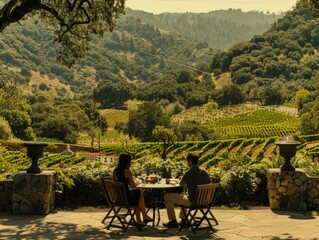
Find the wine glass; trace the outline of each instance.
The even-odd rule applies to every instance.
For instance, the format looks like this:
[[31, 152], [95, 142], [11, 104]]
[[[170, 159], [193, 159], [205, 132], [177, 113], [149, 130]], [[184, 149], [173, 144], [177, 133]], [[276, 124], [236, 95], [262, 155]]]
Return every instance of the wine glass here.
[[141, 173], [142, 180], [145, 180], [147, 176], [147, 174], [145, 170], [142, 170]]
[[162, 178], [162, 172], [158, 171], [157, 172], [157, 176], [159, 184], [160, 183]]
[[174, 180], [176, 178], [177, 174], [177, 173], [176, 169], [172, 169], [171, 172], [171, 176]]

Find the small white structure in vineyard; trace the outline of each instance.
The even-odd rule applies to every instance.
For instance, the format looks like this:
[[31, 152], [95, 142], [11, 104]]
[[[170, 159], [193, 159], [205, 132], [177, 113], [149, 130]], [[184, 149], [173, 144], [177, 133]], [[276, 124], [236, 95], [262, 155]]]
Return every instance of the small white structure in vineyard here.
[[76, 155], [78, 157], [84, 157], [88, 160], [92, 162], [101, 162], [103, 164], [110, 165], [114, 163], [116, 159], [117, 158], [113, 155], [108, 155], [100, 153], [84, 152], [77, 152]]

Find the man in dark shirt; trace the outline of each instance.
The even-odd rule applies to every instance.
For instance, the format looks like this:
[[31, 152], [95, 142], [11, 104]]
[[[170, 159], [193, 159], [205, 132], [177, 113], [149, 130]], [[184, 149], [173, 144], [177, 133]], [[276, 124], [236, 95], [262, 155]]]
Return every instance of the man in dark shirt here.
[[[188, 195], [176, 193], [168, 193], [164, 195], [164, 198], [166, 206], [169, 222], [162, 224], [169, 228], [177, 228], [178, 226], [174, 209], [175, 205], [191, 206], [191, 203], [195, 196], [197, 189], [197, 185], [212, 183], [210, 177], [206, 170], [198, 167], [199, 155], [193, 152], [189, 152], [187, 156], [187, 162], [189, 169], [184, 175], [181, 180], [180, 185], [187, 185]], [[185, 217], [181, 214], [182, 218]], [[182, 219], [182, 223], [184, 222]]]

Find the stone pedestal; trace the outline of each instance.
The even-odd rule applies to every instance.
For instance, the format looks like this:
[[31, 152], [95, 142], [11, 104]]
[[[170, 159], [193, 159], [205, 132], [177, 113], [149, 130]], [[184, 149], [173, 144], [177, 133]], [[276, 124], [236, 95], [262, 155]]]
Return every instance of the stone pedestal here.
[[11, 180], [2, 180], [4, 181], [0, 181], [0, 212], [7, 212], [11, 211], [12, 206], [12, 202], [11, 200], [13, 181]]
[[282, 171], [279, 169], [268, 169], [268, 191], [270, 208], [273, 210], [286, 210], [307, 211], [307, 188], [308, 180], [307, 176], [304, 172], [297, 168], [296, 171]]
[[319, 210], [319, 178], [318, 176], [316, 177], [309, 177], [308, 179], [308, 183], [307, 190], [308, 188], [307, 202], [308, 208], [317, 210], [318, 212]]
[[12, 208], [13, 214], [47, 214], [53, 209], [54, 205], [55, 194], [54, 187], [55, 173], [52, 171], [46, 171], [36, 174], [34, 174], [25, 172], [19, 173], [14, 176], [14, 179], [12, 195]]

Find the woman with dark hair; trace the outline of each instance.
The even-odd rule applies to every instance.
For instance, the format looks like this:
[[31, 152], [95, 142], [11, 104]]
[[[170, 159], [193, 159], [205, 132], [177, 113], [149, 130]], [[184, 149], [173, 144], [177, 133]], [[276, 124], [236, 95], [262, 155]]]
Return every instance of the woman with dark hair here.
[[[153, 221], [153, 219], [148, 216], [146, 212], [144, 197], [140, 190], [141, 189], [136, 189], [130, 190], [129, 188], [129, 184], [132, 188], [136, 188], [136, 183], [134, 181], [131, 170], [130, 171], [132, 157], [128, 154], [121, 154], [119, 157], [119, 161], [117, 166], [114, 170], [113, 175], [113, 180], [115, 181], [124, 183], [126, 191], [129, 204], [136, 205], [137, 203], [138, 207], [136, 213], [136, 221], [139, 226], [143, 226], [149, 222]], [[141, 219], [140, 213], [142, 213], [143, 218], [143, 222]]]

